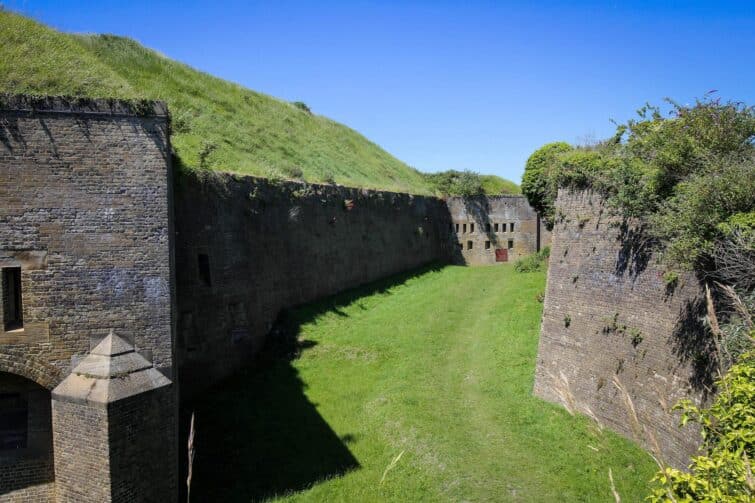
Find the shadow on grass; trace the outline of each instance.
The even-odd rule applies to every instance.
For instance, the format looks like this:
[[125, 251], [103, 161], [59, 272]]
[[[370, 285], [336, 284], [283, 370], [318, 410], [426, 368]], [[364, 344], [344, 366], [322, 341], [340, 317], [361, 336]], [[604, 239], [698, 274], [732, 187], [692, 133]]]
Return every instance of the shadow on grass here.
[[[195, 412], [195, 456], [192, 486], [192, 501], [255, 501], [308, 488], [319, 481], [341, 475], [360, 467], [359, 462], [348, 449], [348, 444], [358, 438], [360, 432], [349, 432], [339, 437], [317, 411], [317, 404], [310, 402], [304, 392], [306, 386], [291, 361], [317, 343], [313, 341], [299, 339], [301, 326], [323, 314], [333, 312], [344, 317], [349, 316], [341, 309], [362, 297], [387, 292], [412, 278], [443, 268], [439, 263], [388, 278], [282, 313], [268, 337], [261, 353], [250, 365], [216, 386], [194, 402], [182, 406], [181, 450], [182, 481], [186, 478], [186, 442], [191, 411]], [[185, 501], [185, 486], [182, 482], [181, 501]]]

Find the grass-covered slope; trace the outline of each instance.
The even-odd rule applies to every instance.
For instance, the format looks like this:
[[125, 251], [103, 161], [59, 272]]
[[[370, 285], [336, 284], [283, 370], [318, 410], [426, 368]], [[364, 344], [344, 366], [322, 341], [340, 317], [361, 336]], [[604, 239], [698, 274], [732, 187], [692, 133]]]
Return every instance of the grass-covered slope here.
[[510, 194], [514, 195], [521, 194], [521, 190], [518, 184], [495, 175], [481, 175], [480, 177], [483, 190], [485, 194], [491, 195]]
[[27, 18], [0, 10], [0, 92], [15, 93], [73, 95], [104, 97], [161, 99], [167, 102], [173, 115], [173, 145], [182, 163], [191, 168], [205, 168], [265, 176], [298, 177], [311, 181], [333, 181], [345, 185], [429, 194], [430, 189], [421, 173], [395, 158], [353, 130], [324, 117], [312, 114], [289, 103], [214, 77], [167, 58], [129, 39], [107, 35], [76, 35], [61, 33]]
[[287, 351], [265, 352], [269, 358], [225, 383], [196, 406], [197, 445], [192, 493], [200, 501], [257, 501], [277, 495], [274, 501], [413, 502], [459, 501], [614, 502], [607, 470], [611, 470], [623, 502], [642, 501], [655, 466], [650, 457], [635, 445], [581, 417], [572, 416], [563, 408], [535, 398], [532, 392], [542, 305], [536, 299], [546, 283], [544, 272], [516, 273], [511, 265], [499, 267], [447, 267], [396, 277], [299, 308], [290, 314], [287, 333], [297, 334], [301, 357], [290, 362]]

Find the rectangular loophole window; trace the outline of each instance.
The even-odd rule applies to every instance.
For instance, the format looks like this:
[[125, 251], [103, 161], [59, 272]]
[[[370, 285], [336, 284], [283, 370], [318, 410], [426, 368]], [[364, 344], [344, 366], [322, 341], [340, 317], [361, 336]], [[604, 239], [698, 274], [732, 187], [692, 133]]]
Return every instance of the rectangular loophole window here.
[[494, 225], [494, 232], [499, 232], [499, 225], [500, 224], [496, 223]]
[[455, 224], [455, 232], [458, 233], [459, 231], [459, 224], [457, 224], [459, 223]]
[[470, 223], [470, 233], [474, 233], [475, 225], [474, 223]]
[[509, 250], [513, 249], [514, 245], [514, 241], [512, 240], [508, 240], [508, 248]]
[[27, 447], [28, 439], [28, 403], [25, 394], [15, 393], [0, 394], [0, 451], [9, 450], [23, 449]]
[[21, 271], [21, 267], [2, 268], [2, 293], [4, 331], [19, 330], [23, 328], [23, 313], [22, 298]]
[[486, 232], [490, 232], [491, 230], [491, 224], [487, 223], [489, 224], [486, 224]]
[[199, 278], [201, 283], [206, 286], [212, 286], [212, 283], [210, 269], [209, 256], [206, 254], [198, 254], [198, 262]]
[[470, 250], [473, 248], [473, 242], [471, 241], [467, 241], [467, 249]]
[[485, 248], [486, 250], [491, 248], [491, 242], [489, 241], [485, 241]]
[[509, 224], [509, 226], [510, 232], [514, 232], [514, 228], [515, 224], [513, 222]]
[[463, 233], [465, 233], [467, 232], [467, 224], [464, 224], [462, 225]]

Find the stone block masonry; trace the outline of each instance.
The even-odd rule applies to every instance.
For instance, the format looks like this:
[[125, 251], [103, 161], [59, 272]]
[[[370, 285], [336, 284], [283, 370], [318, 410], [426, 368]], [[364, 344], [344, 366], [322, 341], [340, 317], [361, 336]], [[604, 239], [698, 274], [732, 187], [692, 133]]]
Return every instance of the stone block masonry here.
[[451, 197], [447, 201], [451, 222], [449, 230], [453, 244], [453, 259], [455, 263], [470, 265], [487, 265], [512, 261], [538, 251], [550, 243], [550, 233], [542, 223], [538, 215], [523, 196], [504, 196]]
[[57, 502], [175, 502], [177, 485], [175, 440], [175, 395], [172, 383], [142, 356], [137, 353], [129, 342], [111, 333], [79, 363], [72, 372], [52, 393], [56, 488]]
[[[557, 217], [553, 235], [534, 390], [535, 394], [550, 401], [567, 404], [581, 412], [592, 416], [611, 429], [636, 440], [653, 452], [656, 440], [663, 460], [675, 467], [685, 467], [698, 447], [700, 436], [692, 427], [679, 428], [679, 415], [666, 410], [683, 397], [699, 403], [706, 401], [706, 384], [710, 382], [709, 342], [699, 320], [704, 312], [700, 288], [694, 277], [684, 277], [675, 285], [667, 285], [663, 278], [664, 269], [644, 245], [642, 231], [636, 226], [623, 226], [621, 220], [610, 216], [602, 198], [593, 193], [560, 190], [556, 205]], [[634, 421], [618, 386], [624, 388], [633, 401], [638, 421]]]
[[451, 249], [448, 230], [450, 221], [447, 204], [435, 198], [335, 186], [273, 181], [229, 175], [188, 173], [177, 183], [175, 203], [178, 324], [177, 340], [182, 394], [190, 395], [238, 369], [261, 345], [281, 310], [434, 261], [449, 262]]
[[111, 329], [123, 329], [135, 335], [137, 349], [151, 351], [155, 364], [170, 376], [172, 366], [171, 315], [171, 250], [169, 225], [170, 157], [167, 111], [160, 103], [140, 111], [124, 102], [100, 100], [71, 101], [55, 98], [37, 100], [23, 97], [4, 97], [0, 104], [0, 268], [20, 268], [23, 299], [23, 327], [12, 331], [0, 326], [0, 371], [4, 371], [2, 355], [18, 349], [38, 361], [25, 372], [55, 374], [58, 381], [68, 373], [72, 356], [87, 354], [91, 341], [105, 337]]
[[[536, 216], [521, 197], [445, 201], [432, 197], [206, 173], [177, 173], [180, 179], [173, 181], [168, 112], [162, 103], [0, 95], [0, 422], [0, 502], [89, 501], [173, 501], [178, 497], [177, 418], [179, 383], [184, 398], [200, 392], [250, 362], [282, 310], [432, 262], [448, 263], [455, 258], [457, 243], [452, 217], [483, 223], [500, 218], [502, 245], [512, 258], [533, 251], [544, 242]], [[487, 263], [489, 255], [465, 254], [466, 264]]]

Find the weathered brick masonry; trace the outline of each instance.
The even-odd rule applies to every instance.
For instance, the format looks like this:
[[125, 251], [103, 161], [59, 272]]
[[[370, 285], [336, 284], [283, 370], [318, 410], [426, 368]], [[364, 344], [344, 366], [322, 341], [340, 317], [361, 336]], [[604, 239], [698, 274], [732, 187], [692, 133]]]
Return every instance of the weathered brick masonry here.
[[449, 261], [449, 212], [444, 202], [435, 198], [333, 186], [286, 182], [275, 183], [258, 178], [216, 174], [201, 176], [187, 174], [176, 187], [176, 256], [179, 323], [177, 338], [182, 394], [192, 394], [237, 369], [258, 349], [282, 309], [300, 304], [434, 261]]
[[[700, 288], [693, 277], [682, 278], [674, 288], [668, 286], [662, 277], [664, 270], [642, 246], [642, 236], [635, 227], [622, 227], [617, 217], [610, 217], [601, 197], [589, 192], [573, 192], [561, 190], [556, 204], [557, 221], [554, 227], [534, 390], [535, 394], [548, 400], [563, 403], [573, 399], [575, 408], [584, 413], [591, 413], [611, 429], [638, 440], [649, 449], [654, 449], [644, 428], [656, 437], [664, 460], [678, 467], [685, 467], [699, 444], [699, 435], [691, 427], [679, 428], [679, 416], [664, 409], [685, 396], [701, 403], [705, 398], [703, 385], [710, 375], [704, 362], [709, 350], [700, 326]], [[633, 400], [640, 425], [634, 424], [614, 379], [624, 387]]]
[[[171, 501], [177, 498], [177, 413], [179, 380], [185, 397], [200, 392], [250, 361], [281, 310], [431, 262], [489, 263], [495, 260], [495, 247], [503, 247], [511, 260], [548, 242], [535, 214], [522, 197], [452, 199], [447, 202], [431, 197], [215, 174], [182, 173], [173, 190], [168, 114], [163, 104], [1, 96], [0, 101], [0, 410], [0, 501], [26, 502], [35, 501]], [[457, 242], [475, 240], [475, 253], [458, 253]], [[477, 230], [456, 234], [455, 223], [477, 223]]]
[[[0, 385], [15, 386], [0, 397], [13, 406], [12, 415], [3, 419], [18, 425], [15, 447], [0, 454], [0, 501], [43, 501], [57, 496], [60, 501], [109, 501], [99, 493], [69, 497], [53, 481], [51, 440], [48, 435], [45, 446], [32, 444], [42, 437], [34, 432], [32, 423], [42, 418], [50, 430], [49, 392], [70, 373], [72, 360], [82, 357], [111, 330], [133, 341], [137, 350], [153, 359], [155, 365], [170, 379], [173, 373], [170, 200], [170, 154], [167, 111], [163, 105], [153, 103], [133, 104], [104, 100], [67, 100], [55, 98], [0, 97], [0, 265], [7, 290], [14, 270], [19, 270], [23, 305], [21, 325], [0, 325]], [[53, 436], [73, 442], [54, 452], [55, 472], [62, 470], [96, 482], [102, 473], [101, 460], [84, 456], [86, 448], [108, 451], [109, 444], [97, 445], [97, 424], [91, 432], [69, 431], [63, 421]], [[35, 393], [15, 381], [17, 375], [37, 384], [46, 397], [47, 411], [34, 412]], [[175, 400], [167, 400], [161, 413], [169, 430], [175, 432]], [[165, 454], [170, 456], [176, 440], [173, 433], [159, 440], [148, 436], [135, 442], [166, 442]], [[7, 291], [0, 308], [10, 311]], [[165, 458], [164, 462], [174, 467], [176, 460]], [[157, 488], [166, 481], [150, 480]], [[58, 414], [69, 404], [57, 404]], [[25, 471], [23, 465], [42, 467]], [[20, 469], [26, 474], [24, 479], [16, 475]], [[3, 321], [13, 316], [3, 312]], [[28, 425], [18, 419], [28, 417]]]
[[452, 220], [450, 230], [454, 244], [454, 262], [462, 264], [475, 265], [492, 264], [512, 261], [537, 251], [550, 244], [550, 233], [541, 222], [538, 215], [523, 196], [499, 196], [453, 197], [448, 199], [447, 204]]

